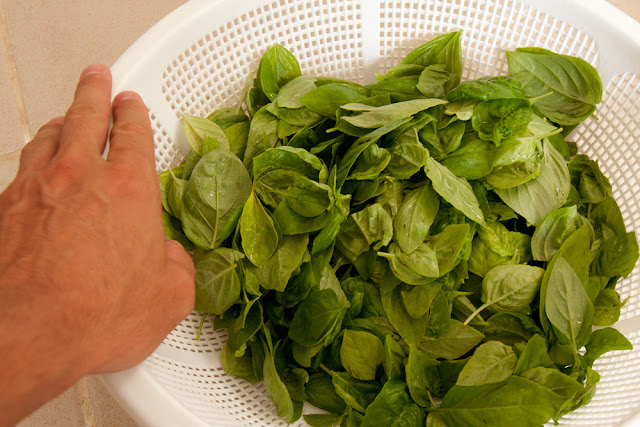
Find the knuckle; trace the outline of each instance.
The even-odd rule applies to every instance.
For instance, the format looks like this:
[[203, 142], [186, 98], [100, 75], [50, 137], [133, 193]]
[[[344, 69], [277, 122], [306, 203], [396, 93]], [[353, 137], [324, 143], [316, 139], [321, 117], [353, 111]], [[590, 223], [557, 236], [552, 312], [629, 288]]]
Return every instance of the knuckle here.
[[97, 119], [104, 121], [108, 121], [110, 118], [110, 113], [108, 110], [101, 108], [97, 103], [87, 102], [75, 102], [69, 109], [66, 115], [66, 119], [75, 123], [82, 123], [86, 121], [91, 121]]
[[112, 179], [116, 182], [123, 183], [127, 183], [134, 182], [138, 181], [137, 176], [138, 175], [136, 170], [130, 163], [121, 162], [112, 166]]
[[151, 192], [147, 180], [145, 180], [141, 174], [139, 168], [132, 164], [127, 162], [120, 162], [111, 166], [111, 172], [109, 177], [110, 185], [114, 192], [121, 194], [127, 194], [133, 197], [140, 198]]
[[151, 131], [150, 127], [147, 123], [143, 123], [131, 121], [126, 121], [117, 124], [112, 130], [112, 137], [147, 137], [151, 135]]
[[39, 151], [37, 145], [36, 140], [32, 140], [23, 147], [20, 153], [20, 163], [22, 164], [26, 161], [27, 161], [34, 156], [33, 155]]
[[86, 163], [80, 156], [73, 154], [67, 154], [56, 159], [47, 167], [43, 174], [44, 182], [44, 186], [48, 189], [51, 194], [58, 194], [71, 186], [75, 183], [79, 183], [84, 172], [84, 164]]
[[36, 135], [36, 139], [44, 134], [47, 134], [51, 132], [56, 132], [61, 130], [63, 126], [64, 122], [64, 116], [59, 116], [61, 117], [56, 117], [52, 119], [48, 122], [41, 126]]

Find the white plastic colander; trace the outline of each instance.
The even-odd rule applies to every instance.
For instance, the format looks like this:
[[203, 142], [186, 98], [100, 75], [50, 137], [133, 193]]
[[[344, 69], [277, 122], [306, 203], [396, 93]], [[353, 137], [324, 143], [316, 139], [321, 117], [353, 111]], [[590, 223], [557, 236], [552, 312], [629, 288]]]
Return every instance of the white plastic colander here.
[[[114, 93], [127, 89], [139, 91], [149, 108], [156, 142], [156, 165], [158, 172], [179, 164], [189, 147], [182, 133], [180, 118], [183, 113], [205, 116], [213, 110], [236, 104], [249, 73], [256, 68], [261, 55], [276, 42], [284, 45], [299, 59], [304, 74], [327, 75], [363, 83], [373, 81], [375, 72], [383, 72], [400, 61], [410, 50], [437, 35], [463, 29], [464, 80], [508, 72], [504, 51], [526, 46], [536, 46], [583, 58], [599, 69], [606, 93], [596, 113], [600, 120], [588, 120], [574, 132], [571, 139], [577, 141], [579, 150], [598, 160], [604, 173], [609, 177], [628, 229], [640, 231], [640, 24], [602, 0], [191, 0], [151, 28], [113, 65]], [[250, 384], [225, 374], [219, 358], [227, 334], [213, 331], [212, 323], [206, 321], [200, 341], [194, 341], [200, 317], [196, 312], [183, 321], [144, 363], [130, 370], [103, 377], [113, 393], [140, 424], [159, 426], [215, 425], [220, 426], [273, 426], [286, 424], [277, 417], [263, 386]], [[587, 406], [563, 418], [561, 425], [599, 426], [640, 425], [640, 323], [640, 268], [617, 286], [623, 299], [631, 295], [616, 326], [634, 344], [634, 351], [608, 353], [596, 362], [595, 368], [602, 376], [595, 398]]]

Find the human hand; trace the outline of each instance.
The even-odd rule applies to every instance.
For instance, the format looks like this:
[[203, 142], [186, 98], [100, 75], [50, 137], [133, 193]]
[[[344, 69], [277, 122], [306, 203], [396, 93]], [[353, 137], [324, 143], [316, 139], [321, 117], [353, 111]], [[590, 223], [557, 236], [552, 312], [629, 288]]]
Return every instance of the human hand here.
[[[147, 110], [139, 96], [132, 92], [121, 93], [111, 102], [111, 76], [106, 66], [90, 66], [81, 76], [72, 105], [64, 118], [54, 119], [41, 128], [35, 138], [23, 150], [17, 177], [0, 197], [0, 351], [3, 362], [0, 374], [0, 424], [15, 422], [86, 375], [121, 370], [141, 362], [194, 307], [194, 271], [192, 260], [179, 243], [164, 240], [159, 187], [155, 169], [153, 138]], [[109, 130], [110, 115], [114, 119], [107, 159], [101, 157]]]

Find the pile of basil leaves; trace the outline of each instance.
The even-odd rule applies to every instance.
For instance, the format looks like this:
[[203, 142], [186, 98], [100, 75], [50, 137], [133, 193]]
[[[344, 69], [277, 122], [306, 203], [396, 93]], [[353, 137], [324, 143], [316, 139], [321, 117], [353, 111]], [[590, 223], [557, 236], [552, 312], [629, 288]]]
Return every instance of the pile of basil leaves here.
[[591, 117], [603, 93], [598, 72], [585, 61], [534, 47], [506, 53], [510, 75], [461, 82], [460, 31], [439, 36], [414, 50], [373, 84], [365, 86], [335, 78], [304, 76], [294, 55], [277, 44], [264, 54], [250, 89], [248, 84], [238, 106], [215, 111], [206, 118], [184, 115], [184, 130], [192, 148], [182, 165], [160, 174], [165, 232], [191, 250], [197, 270], [197, 310], [215, 315], [215, 329], [226, 328], [229, 337], [221, 356], [225, 371], [253, 383], [263, 381], [278, 414], [290, 424], [300, 418], [304, 400], [328, 413], [303, 416], [310, 426], [536, 426], [557, 419], [592, 400], [600, 376], [591, 368], [595, 360], [607, 351], [631, 349], [631, 344], [620, 332], [607, 326], [617, 321], [624, 303], [615, 289], [617, 281], [631, 272], [639, 256], [635, 234], [627, 232], [610, 184], [595, 162], [564, 138], [578, 124]]

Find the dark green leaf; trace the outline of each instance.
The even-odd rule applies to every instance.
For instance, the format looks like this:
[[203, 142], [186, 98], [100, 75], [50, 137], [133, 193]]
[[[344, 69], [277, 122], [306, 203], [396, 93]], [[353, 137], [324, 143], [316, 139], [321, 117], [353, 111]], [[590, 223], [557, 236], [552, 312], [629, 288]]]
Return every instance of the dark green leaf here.
[[597, 296], [593, 304], [594, 308], [593, 321], [594, 326], [609, 326], [618, 321], [620, 314], [620, 310], [626, 302], [621, 302], [620, 296], [617, 291], [610, 289], [603, 289]]
[[476, 348], [476, 349], [460, 373], [456, 385], [459, 386], [479, 386], [487, 384], [496, 383], [506, 380], [513, 372], [517, 362], [517, 358], [511, 346], [508, 346], [498, 341], [489, 341]]
[[379, 393], [382, 388], [378, 382], [363, 381], [355, 379], [345, 372], [336, 372], [330, 371], [335, 391], [344, 401], [346, 405], [351, 407], [357, 411], [364, 413], [366, 409]]
[[549, 356], [547, 350], [547, 344], [543, 336], [535, 333], [529, 340], [521, 354], [519, 355], [517, 363], [514, 370], [514, 375], [520, 375], [524, 372], [530, 369], [539, 367], [548, 368], [555, 368], [553, 362]]
[[431, 184], [428, 183], [417, 189], [412, 190], [406, 194], [397, 214], [393, 219], [394, 236], [398, 244], [402, 251], [409, 254], [416, 250], [425, 239], [429, 232], [429, 229], [434, 219], [439, 207], [439, 199]]
[[429, 158], [425, 167], [425, 172], [431, 181], [436, 192], [448, 202], [463, 213], [470, 219], [480, 224], [484, 224], [484, 218], [478, 202], [469, 183], [466, 179], [457, 177], [448, 169], [433, 159]]
[[377, 427], [381, 425], [392, 427], [421, 427], [425, 425], [425, 416], [423, 411], [415, 403], [411, 403], [408, 393], [406, 391], [406, 385], [401, 379], [393, 378], [386, 382], [382, 389], [376, 398], [366, 409], [365, 415], [361, 425], [363, 427]]
[[257, 72], [257, 78], [259, 81], [259, 86], [266, 96], [272, 101], [274, 101], [280, 90], [286, 83], [301, 75], [300, 66], [294, 55], [285, 48], [277, 44], [263, 54]]
[[307, 401], [317, 407], [333, 414], [342, 414], [346, 409], [346, 405], [344, 401], [341, 397], [337, 395], [330, 376], [323, 372], [320, 372], [310, 375], [309, 380], [305, 386], [305, 392], [307, 396]]
[[219, 248], [201, 253], [195, 258], [196, 277], [195, 281], [196, 289], [196, 298], [195, 309], [207, 313], [222, 315], [239, 299], [241, 291], [241, 284], [236, 269], [239, 262], [245, 256], [240, 252], [226, 248]]
[[560, 339], [562, 344], [572, 345], [576, 351], [582, 346], [584, 337], [587, 331], [590, 331], [594, 308], [579, 278], [566, 260], [561, 256], [556, 259], [551, 271], [548, 286], [546, 292], [545, 309], [547, 317], [553, 326], [567, 338]]
[[516, 376], [511, 376], [502, 382], [477, 386], [455, 386], [445, 395], [439, 408], [431, 410], [440, 414], [447, 424], [454, 426], [466, 425], [470, 426], [485, 425], [510, 427], [516, 425], [524, 427], [537, 427], [548, 421], [555, 413], [560, 404], [557, 395], [543, 386], [529, 380]]
[[240, 222], [240, 232], [242, 239], [242, 246], [245, 254], [252, 263], [257, 266], [263, 265], [274, 253], [278, 245], [278, 235], [273, 220], [266, 211], [253, 191], [244, 206]]
[[541, 98], [533, 103], [536, 108], [553, 122], [563, 125], [574, 125], [580, 123], [592, 114], [602, 97], [602, 84], [597, 71], [585, 61], [579, 58], [552, 53], [518, 49], [518, 52], [506, 52], [510, 75], [522, 83], [522, 90], [528, 98]]
[[306, 347], [312, 347], [323, 342], [332, 332], [337, 327], [338, 329], [347, 310], [339, 304], [337, 294], [332, 289], [326, 289], [322, 290], [312, 290], [309, 295], [298, 307], [291, 322], [288, 332], [288, 336], [295, 342]]
[[345, 330], [340, 351], [341, 360], [344, 367], [350, 375], [357, 379], [364, 380], [375, 380], [377, 367], [382, 363], [384, 356], [383, 344], [375, 335], [362, 331]]
[[438, 369], [439, 362], [436, 361], [427, 356], [414, 346], [410, 346], [409, 356], [405, 363], [406, 381], [412, 399], [422, 407], [431, 407], [429, 393], [434, 395], [438, 394], [440, 387], [440, 379]]
[[237, 157], [227, 150], [218, 149], [210, 152], [203, 156], [194, 169], [188, 182], [184, 195], [181, 216], [182, 226], [186, 236], [195, 244], [201, 248], [210, 249], [217, 247], [235, 228], [235, 223], [232, 229], [225, 228], [236, 213], [250, 196], [251, 190], [251, 180], [241, 161]]
[[452, 319], [450, 328], [448, 332], [436, 339], [427, 339], [423, 341], [419, 348], [426, 355], [434, 359], [444, 358], [449, 360], [456, 359], [462, 356], [472, 349], [482, 341], [484, 335], [471, 326], [464, 325], [462, 322]]
[[614, 328], [607, 327], [593, 331], [589, 340], [586, 346], [585, 360], [589, 366], [592, 366], [594, 361], [604, 354], [610, 351], [629, 350], [634, 348], [627, 338]]

